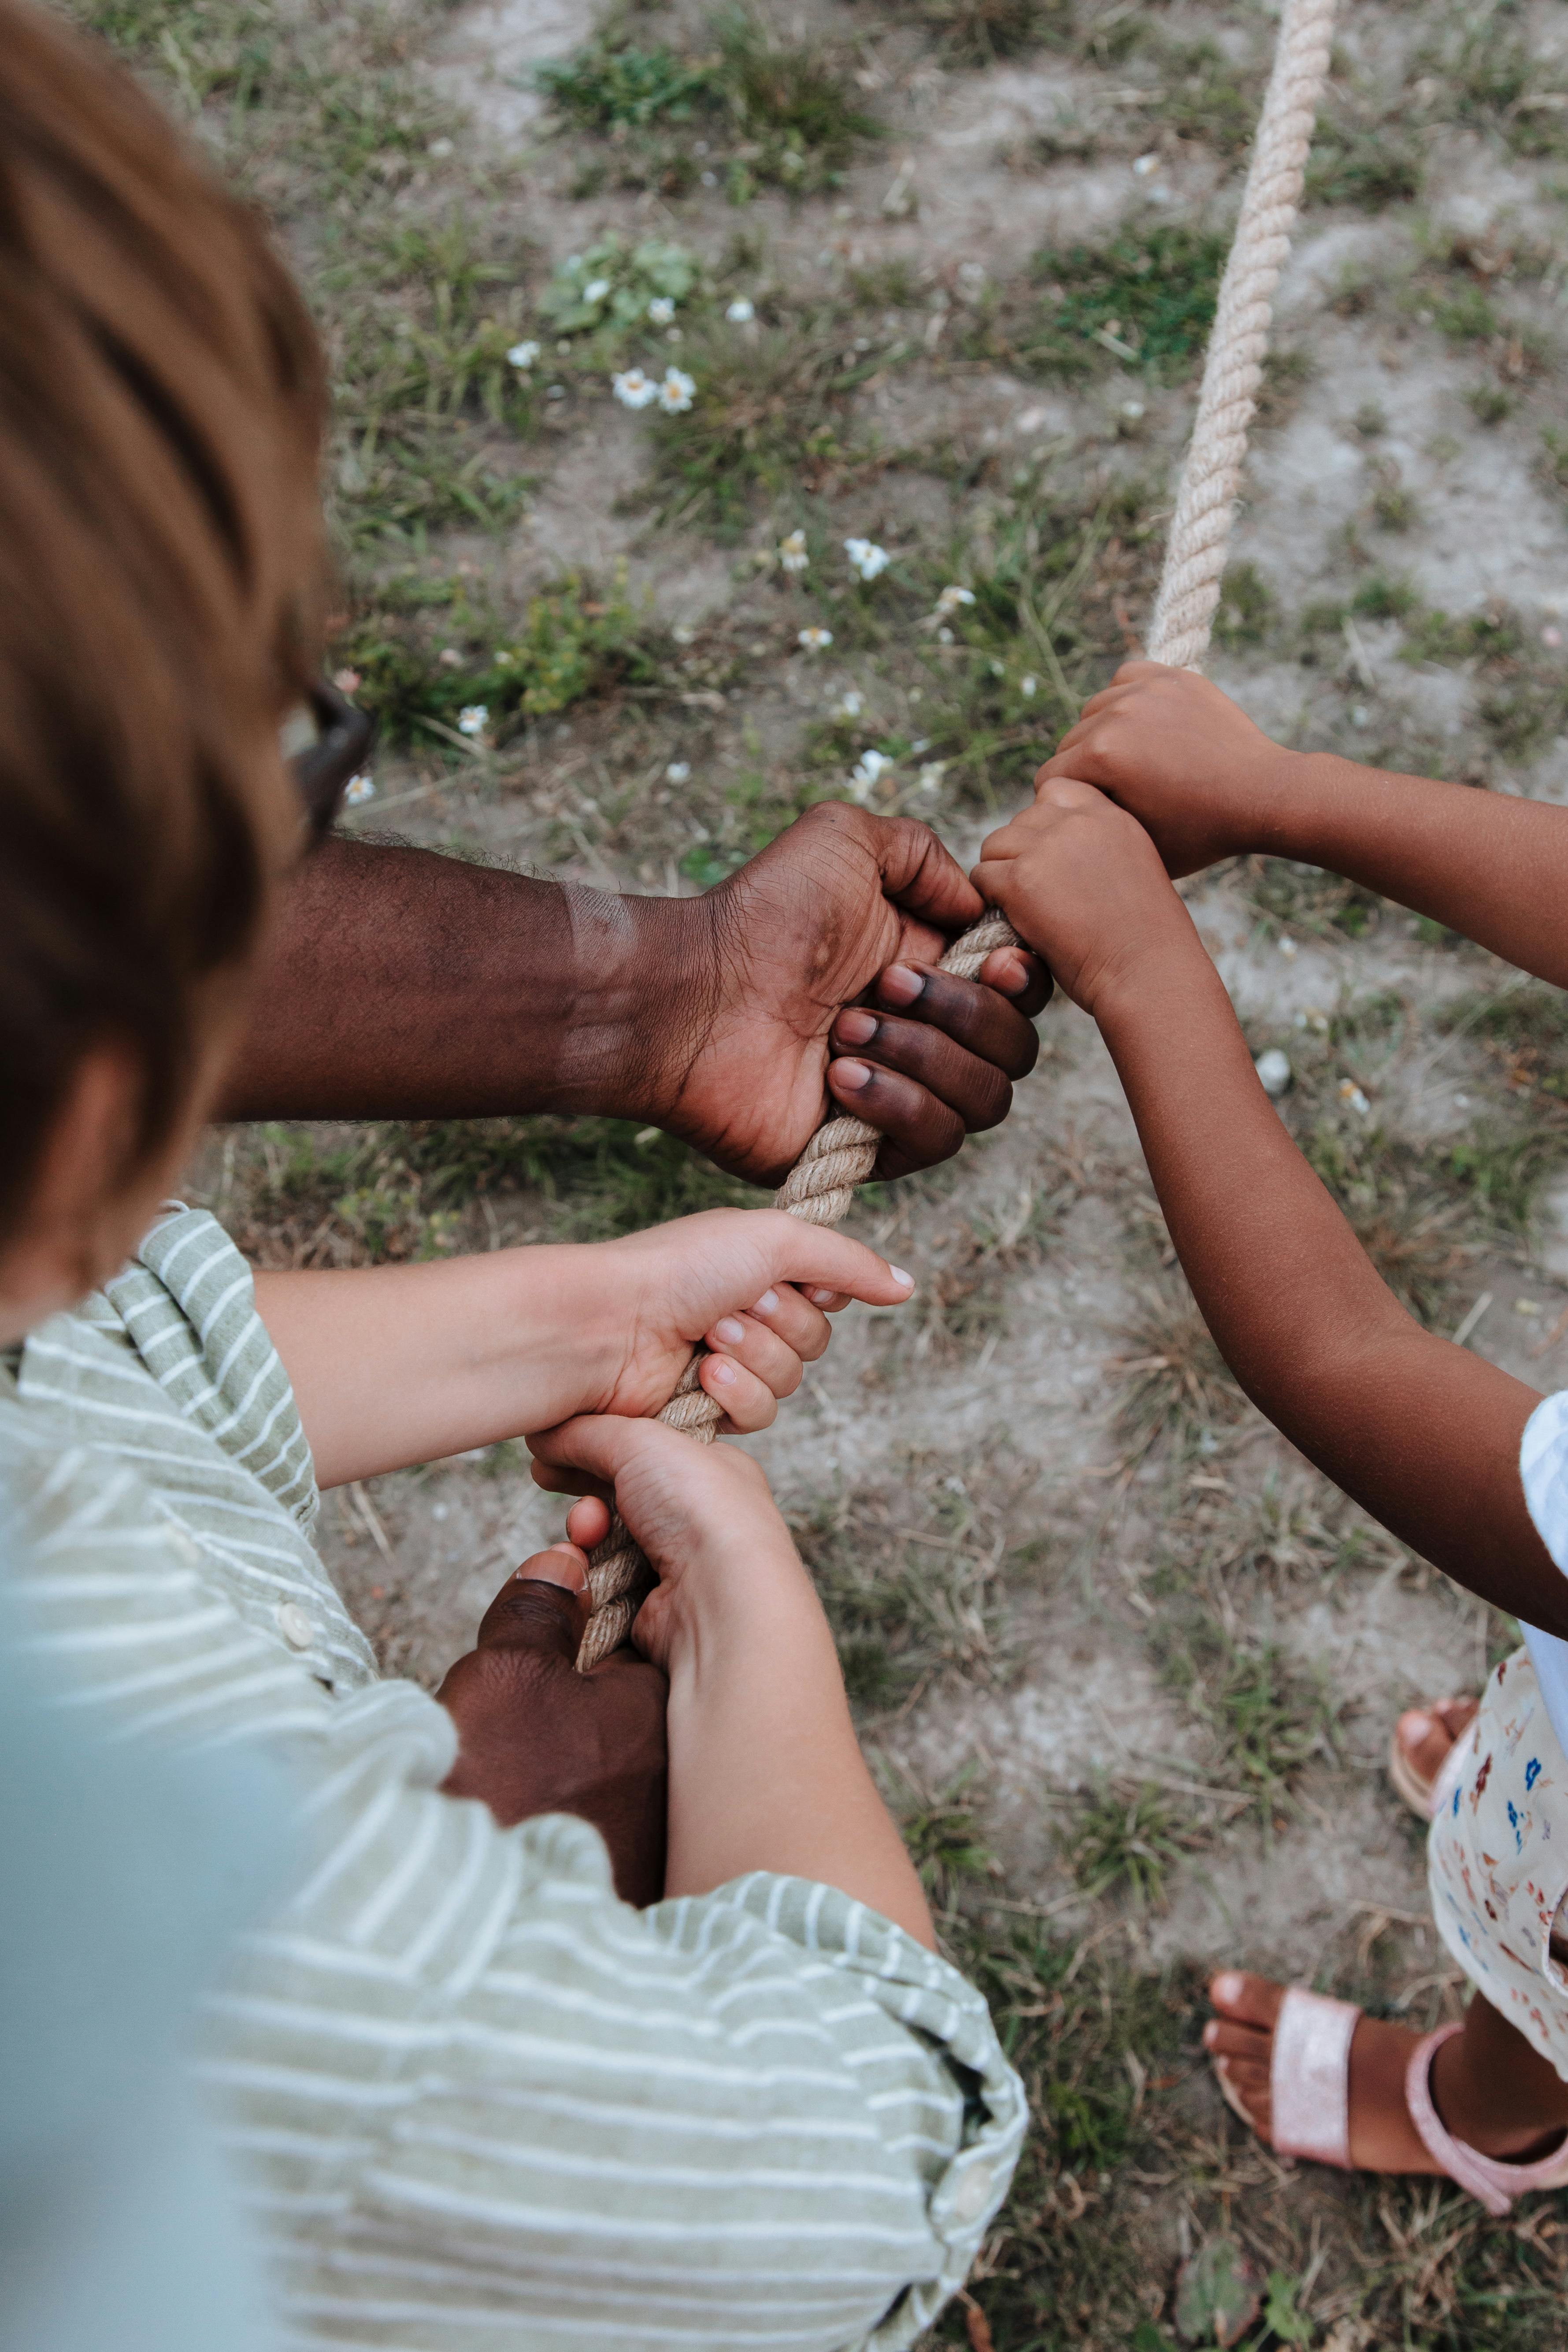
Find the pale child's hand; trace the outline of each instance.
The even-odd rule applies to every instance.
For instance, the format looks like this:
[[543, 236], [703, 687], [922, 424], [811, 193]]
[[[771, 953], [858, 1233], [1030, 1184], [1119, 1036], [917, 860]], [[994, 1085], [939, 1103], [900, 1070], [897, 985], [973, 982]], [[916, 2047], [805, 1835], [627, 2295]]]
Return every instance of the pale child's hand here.
[[568, 1514], [568, 1534], [586, 1551], [608, 1527], [608, 1491], [659, 1578], [634, 1622], [634, 1642], [669, 1677], [668, 1895], [700, 1894], [752, 1871], [768, 1870], [833, 1885], [931, 1945], [934, 1934], [918, 1877], [873, 1783], [856, 1740], [833, 1640], [818, 1598], [755, 1463], [722, 1444], [700, 1448], [692, 1438], [648, 1421], [584, 1416], [531, 1440], [538, 1482], [555, 1491], [593, 1491]]
[[1216, 687], [1194, 673], [1144, 660], [1122, 664], [1110, 686], [1087, 701], [1079, 719], [1036, 776], [1037, 788], [1066, 777], [1095, 785], [1147, 828], [1171, 877], [1178, 878], [1226, 857], [1268, 847], [1300, 756], [1274, 743]]
[[1040, 785], [1036, 802], [985, 840], [972, 878], [984, 896], [1001, 908], [1022, 937], [1044, 957], [1058, 982], [1081, 1009], [1096, 1016], [1108, 992], [1124, 988], [1170, 953], [1195, 947], [1195, 933], [1147, 832], [1105, 794], [1080, 782], [1052, 778]]
[[[701, 1339], [710, 1350], [700, 1365], [700, 1385], [725, 1409], [729, 1431], [752, 1433], [773, 1422], [778, 1400], [798, 1388], [805, 1364], [822, 1356], [832, 1334], [827, 1317], [852, 1298], [880, 1306], [902, 1305], [911, 1295], [914, 1281], [863, 1244], [775, 1211], [710, 1211], [581, 1252], [583, 1360], [596, 1369], [575, 1400], [575, 1411], [641, 1417], [660, 1409], [674, 1391], [693, 1344]], [[594, 1328], [601, 1335], [595, 1349], [587, 1343]]]
[[643, 1654], [670, 1674], [699, 1643], [731, 1629], [741, 1633], [758, 1612], [772, 1624], [777, 1607], [820, 1616], [815, 1592], [760, 1467], [744, 1454], [724, 1445], [703, 1446], [655, 1421], [584, 1416], [529, 1439], [535, 1481], [548, 1491], [583, 1496], [567, 1515], [567, 1537], [587, 1553], [608, 1531], [610, 1495], [660, 1580], [634, 1621], [633, 1639]]

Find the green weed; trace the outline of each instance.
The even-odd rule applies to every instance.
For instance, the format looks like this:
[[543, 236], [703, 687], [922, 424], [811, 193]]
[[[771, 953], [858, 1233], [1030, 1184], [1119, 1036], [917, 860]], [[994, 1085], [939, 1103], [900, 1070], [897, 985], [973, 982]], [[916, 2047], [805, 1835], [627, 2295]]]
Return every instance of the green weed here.
[[1038, 256], [1034, 272], [1047, 281], [1044, 309], [1018, 340], [1016, 358], [1040, 373], [1079, 374], [1113, 356], [1163, 381], [1179, 381], [1197, 363], [1206, 341], [1227, 246], [1224, 238], [1175, 223], [1125, 230], [1103, 247], [1076, 247]]
[[1308, 205], [1339, 205], [1372, 213], [1419, 198], [1423, 179], [1423, 157], [1420, 148], [1388, 121], [1372, 124], [1352, 122], [1321, 118], [1307, 166], [1304, 202]]
[[1118, 1330], [1123, 1354], [1108, 1368], [1121, 1375], [1116, 1420], [1119, 1439], [1129, 1454], [1141, 1455], [1158, 1440], [1167, 1436], [1184, 1449], [1215, 1450], [1217, 1431], [1237, 1421], [1248, 1407], [1186, 1286], [1150, 1286], [1138, 1310]]
[[1273, 1643], [1233, 1636], [1206, 1616], [1194, 1613], [1183, 1632], [1173, 1633], [1165, 1664], [1166, 1676], [1208, 1728], [1215, 1744], [1214, 1770], [1246, 1797], [1267, 1842], [1290, 1808], [1291, 1789], [1306, 1764], [1317, 1756], [1331, 1759], [1337, 1753], [1337, 1713], [1321, 1677], [1301, 1670]]
[[898, 13], [922, 26], [931, 34], [944, 60], [956, 66], [976, 68], [1044, 46], [1061, 47], [1071, 41], [1074, 30], [1072, 0], [898, 0]]
[[377, 716], [389, 741], [432, 743], [466, 707], [486, 709], [485, 736], [504, 740], [510, 720], [548, 717], [625, 684], [647, 686], [662, 676], [668, 644], [629, 603], [622, 572], [605, 592], [570, 577], [532, 596], [510, 624], [477, 599], [466, 581], [385, 583], [334, 643], [334, 662], [356, 674], [356, 697]]
[[963, 1898], [1001, 1877], [1001, 1865], [986, 1842], [979, 1819], [976, 1801], [967, 1793], [974, 1773], [972, 1766], [934, 1794], [924, 1790], [907, 1774], [894, 1776], [900, 1784], [899, 1825], [905, 1843], [934, 1913], [945, 1922], [956, 1914]]
[[705, 521], [721, 535], [735, 535], [748, 518], [755, 495], [820, 488], [847, 463], [847, 395], [875, 364], [845, 366], [840, 342], [798, 328], [764, 333], [751, 342], [727, 332], [699, 335], [683, 345], [682, 362], [697, 387], [690, 413], [654, 422], [657, 475], [668, 518]]
[[676, 310], [692, 297], [700, 274], [695, 257], [681, 247], [666, 239], [646, 238], [632, 246], [613, 232], [560, 264], [540, 299], [538, 312], [557, 338], [590, 333], [619, 342], [629, 331], [668, 321]]
[[683, 122], [717, 103], [722, 97], [713, 59], [686, 58], [664, 47], [643, 50], [629, 42], [612, 44], [601, 38], [588, 44], [568, 59], [547, 61], [534, 69], [535, 84], [563, 116], [594, 130], [642, 129], [661, 119]]
[[1058, 1842], [1075, 1880], [1089, 1900], [1125, 1891], [1135, 1907], [1163, 1907], [1167, 1873], [1197, 1841], [1166, 1794], [1155, 1783], [1112, 1783], [1103, 1778], [1093, 1795], [1082, 1801]]
[[1231, 565], [1225, 574], [1212, 633], [1216, 642], [1227, 651], [1261, 644], [1268, 635], [1276, 604], [1272, 593], [1254, 563], [1244, 562]]
[[793, 1532], [827, 1612], [851, 1703], [874, 1711], [896, 1706], [944, 1673], [991, 1679], [1005, 1654], [998, 1573], [994, 1552], [905, 1496], [892, 1498], [875, 1492], [840, 1496], [794, 1525]]

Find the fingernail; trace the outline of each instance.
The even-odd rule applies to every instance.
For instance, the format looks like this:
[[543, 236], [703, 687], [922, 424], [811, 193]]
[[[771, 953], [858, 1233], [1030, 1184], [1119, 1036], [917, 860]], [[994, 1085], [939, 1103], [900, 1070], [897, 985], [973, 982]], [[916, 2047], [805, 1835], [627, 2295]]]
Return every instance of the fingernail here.
[[737, 1377], [737, 1369], [729, 1359], [720, 1356], [715, 1356], [709, 1359], [711, 1379], [720, 1385], [729, 1385], [733, 1383]]
[[1240, 1975], [1233, 1972], [1222, 1972], [1211, 1982], [1211, 1994], [1216, 2002], [1223, 2004], [1235, 2002], [1242, 1996], [1243, 1979]]
[[864, 1045], [874, 1037], [879, 1025], [874, 1015], [860, 1008], [849, 1008], [840, 1013], [837, 1025], [837, 1042], [850, 1045]]
[[775, 1291], [770, 1288], [756, 1301], [752, 1312], [759, 1315], [767, 1315], [776, 1311], [779, 1303], [778, 1297]]
[[1218, 2030], [1216, 2022], [1211, 2021], [1204, 2027], [1202, 2037], [1205, 2047], [1213, 2048], [1218, 2037]]
[[1029, 975], [1027, 963], [1021, 956], [1012, 955], [1004, 962], [1001, 974], [994, 983], [1002, 992], [1009, 994], [1021, 992], [1026, 984]]
[[837, 1059], [832, 1065], [832, 1070], [837, 1085], [844, 1090], [854, 1092], [861, 1090], [869, 1083], [872, 1074], [870, 1068], [864, 1063], [852, 1059]]
[[894, 1280], [902, 1286], [912, 1289], [914, 1286], [914, 1278], [911, 1274], [896, 1265], [889, 1265], [889, 1271]]
[[580, 1549], [568, 1542], [557, 1542], [531, 1562], [526, 1562], [514, 1572], [514, 1580], [548, 1582], [575, 1591], [582, 1591], [586, 1586], [585, 1561]]
[[806, 1294], [809, 1302], [824, 1307], [836, 1295], [831, 1289], [820, 1287], [809, 1290]]
[[724, 1317], [713, 1326], [713, 1336], [726, 1344], [734, 1345], [742, 1341], [745, 1336], [744, 1328], [739, 1321], [731, 1317]]
[[884, 996], [900, 1004], [910, 1004], [923, 993], [927, 984], [924, 977], [903, 964], [896, 962], [884, 971], [879, 981], [879, 991]]

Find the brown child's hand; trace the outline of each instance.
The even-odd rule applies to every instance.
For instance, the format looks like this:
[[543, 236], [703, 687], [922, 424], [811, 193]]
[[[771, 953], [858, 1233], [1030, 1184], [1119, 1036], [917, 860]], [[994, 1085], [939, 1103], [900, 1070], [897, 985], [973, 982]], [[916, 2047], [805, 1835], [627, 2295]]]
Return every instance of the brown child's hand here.
[[444, 1786], [448, 1793], [482, 1800], [503, 1827], [544, 1812], [579, 1814], [600, 1831], [610, 1852], [616, 1890], [626, 1901], [641, 1906], [658, 1901], [663, 1892], [666, 1843], [666, 1678], [658, 1668], [623, 1648], [583, 1675], [574, 1664], [587, 1615], [586, 1562], [577, 1546], [561, 1543], [524, 1562], [498, 1594], [481, 1622], [475, 1649], [454, 1664], [437, 1696], [454, 1717], [459, 1738], [458, 1757]]
[[1165, 949], [1194, 945], [1191, 924], [1147, 832], [1103, 793], [1077, 780], [1059, 776], [1040, 782], [1035, 803], [986, 839], [972, 877], [984, 897], [1001, 908], [1020, 935], [1043, 956], [1057, 982], [1081, 1009], [1096, 1015], [1108, 991], [1120, 987]]
[[1171, 877], [1180, 877], [1231, 856], [1269, 847], [1298, 757], [1267, 738], [1221, 690], [1194, 673], [1142, 659], [1123, 664], [1110, 687], [1092, 698], [1036, 778], [1037, 788], [1064, 776], [1093, 784], [1147, 828]]

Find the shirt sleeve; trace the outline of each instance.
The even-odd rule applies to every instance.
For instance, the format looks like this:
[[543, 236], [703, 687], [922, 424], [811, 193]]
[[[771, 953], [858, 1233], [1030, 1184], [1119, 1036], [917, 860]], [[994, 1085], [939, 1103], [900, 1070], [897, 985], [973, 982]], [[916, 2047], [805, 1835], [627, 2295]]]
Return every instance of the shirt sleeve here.
[[334, 1706], [313, 1778], [320, 1852], [309, 1882], [278, 1923], [249, 1943], [235, 1982], [217, 2002], [208, 2072], [222, 2089], [234, 2140], [274, 2219], [293, 2319], [308, 2342], [489, 2352], [571, 2346], [798, 2347], [801, 2352], [910, 2346], [963, 2280], [1012, 2177], [1026, 2124], [1025, 2100], [979, 1995], [953, 1969], [888, 1922], [825, 1885], [763, 1874], [639, 1914], [616, 1900], [603, 1842], [585, 1823], [560, 1815], [500, 1832], [484, 1808], [437, 1793], [455, 1747], [449, 1717], [413, 1685], [391, 1684]]
[[1568, 1572], [1568, 1390], [1545, 1397], [1528, 1420], [1521, 1442], [1521, 1472], [1527, 1508], [1544, 1546], [1560, 1570]]

